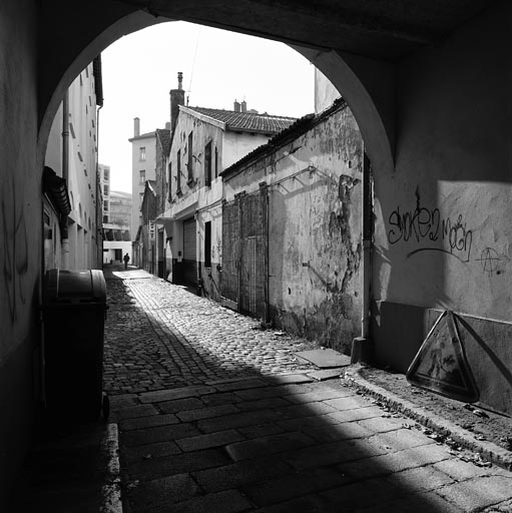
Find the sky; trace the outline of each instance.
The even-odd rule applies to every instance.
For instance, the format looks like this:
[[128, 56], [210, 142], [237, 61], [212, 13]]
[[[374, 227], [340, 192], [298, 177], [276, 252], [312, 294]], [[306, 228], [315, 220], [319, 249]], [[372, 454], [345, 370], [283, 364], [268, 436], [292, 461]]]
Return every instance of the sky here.
[[150, 132], [164, 127], [170, 116], [169, 90], [177, 87], [177, 72], [183, 72], [183, 86], [189, 99], [188, 105], [233, 110], [234, 100], [247, 101], [247, 108], [274, 115], [300, 117], [314, 111], [314, 67], [296, 51], [282, 43], [184, 22], [167, 22], [124, 36], [102, 52], [102, 70], [104, 105], [100, 112], [99, 129], [99, 162], [111, 167], [111, 190], [131, 192], [131, 143], [127, 140], [133, 136], [133, 118], [139, 117], [141, 133]]

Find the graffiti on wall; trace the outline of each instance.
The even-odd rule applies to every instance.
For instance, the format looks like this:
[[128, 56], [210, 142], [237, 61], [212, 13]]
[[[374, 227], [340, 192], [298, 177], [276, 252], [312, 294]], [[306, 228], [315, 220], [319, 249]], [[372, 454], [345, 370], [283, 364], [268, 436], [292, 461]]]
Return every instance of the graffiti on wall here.
[[502, 272], [502, 257], [494, 248], [490, 247], [485, 247], [481, 252], [480, 256], [474, 260], [479, 261], [482, 268], [483, 273], [491, 276], [495, 274], [499, 276]]
[[438, 208], [429, 208], [421, 204], [419, 188], [415, 191], [416, 205], [413, 210], [401, 210], [399, 205], [392, 211], [388, 219], [390, 227], [388, 231], [388, 240], [392, 245], [402, 242], [415, 242], [420, 246], [408, 253], [408, 258], [417, 253], [427, 251], [434, 251], [446, 253], [463, 262], [470, 262], [473, 239], [473, 232], [467, 226], [462, 214], [457, 214], [453, 216], [442, 216]]
[[23, 205], [19, 204], [13, 179], [11, 179], [2, 196], [1, 201], [3, 252], [2, 274], [11, 324], [15, 323], [18, 318], [20, 305], [26, 304], [26, 277], [28, 270], [28, 235]]
[[411, 210], [402, 210], [399, 205], [392, 211], [388, 218], [389, 228], [387, 233], [389, 244], [394, 245], [400, 243], [414, 243], [416, 247], [407, 253], [407, 258], [421, 252], [441, 252], [449, 255], [464, 263], [478, 262], [481, 268], [482, 273], [488, 276], [500, 275], [505, 271], [505, 267], [510, 260], [504, 253], [498, 251], [495, 247], [486, 246], [477, 255], [473, 243], [473, 231], [467, 225], [462, 214], [458, 213], [452, 216], [442, 216], [438, 208], [429, 208], [421, 204], [421, 198], [418, 186], [415, 192], [416, 202], [415, 208]]

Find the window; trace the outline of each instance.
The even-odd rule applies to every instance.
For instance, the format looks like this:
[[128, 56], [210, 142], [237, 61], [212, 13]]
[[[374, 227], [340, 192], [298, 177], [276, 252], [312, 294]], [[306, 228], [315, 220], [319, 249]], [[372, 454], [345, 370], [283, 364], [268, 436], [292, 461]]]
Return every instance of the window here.
[[140, 161], [145, 161], [146, 159], [146, 147], [140, 147], [140, 151], [139, 158]]
[[177, 155], [177, 193], [180, 194], [181, 192], [181, 150], [178, 150]]
[[105, 200], [103, 204], [104, 211], [107, 212], [109, 209], [109, 204], [108, 200]]
[[173, 163], [169, 162], [168, 167], [168, 198], [170, 202], [172, 199], [172, 164]]
[[193, 179], [193, 132], [190, 132], [188, 138], [188, 149], [187, 147], [188, 155], [188, 161], [187, 165], [188, 169], [188, 182], [191, 182]]
[[108, 223], [108, 215], [104, 215], [103, 218], [103, 223]]
[[205, 147], [205, 186], [209, 186], [211, 185], [212, 177], [212, 153], [211, 149], [212, 145], [211, 140]]
[[109, 194], [109, 186], [105, 184], [104, 187], [104, 196], [108, 196]]
[[204, 249], [205, 267], [211, 267], [211, 222], [207, 222], [206, 221], [205, 226]]
[[215, 147], [215, 176], [217, 179], [218, 175], [218, 149], [219, 148]]
[[104, 169], [103, 173], [104, 175], [104, 180], [107, 181], [109, 180], [110, 170], [108, 169]]
[[140, 170], [139, 173], [139, 182], [140, 184], [144, 184], [146, 180], [145, 170]]
[[144, 196], [144, 193], [140, 193], [139, 196], [139, 206], [141, 209], [142, 205]]

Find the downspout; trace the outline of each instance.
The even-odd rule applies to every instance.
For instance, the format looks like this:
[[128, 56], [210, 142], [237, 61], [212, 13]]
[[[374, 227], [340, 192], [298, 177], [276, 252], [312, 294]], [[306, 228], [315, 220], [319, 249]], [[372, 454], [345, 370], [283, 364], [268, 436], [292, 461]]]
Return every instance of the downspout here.
[[361, 324], [361, 336], [365, 339], [369, 339], [370, 307], [371, 285], [371, 258], [372, 246], [373, 224], [373, 205], [372, 182], [372, 175], [371, 164], [366, 152], [364, 152], [363, 165], [363, 224], [362, 228], [363, 240], [363, 295], [362, 299], [363, 305], [363, 312]]
[[269, 275], [269, 231], [270, 233], [269, 220], [270, 217], [269, 212], [269, 190], [267, 182], [262, 182], [260, 185], [260, 191], [262, 203], [263, 223], [265, 232], [264, 235], [264, 243], [265, 247], [264, 252], [264, 280], [263, 284], [264, 288], [264, 311], [263, 320], [267, 325], [270, 321], [270, 312]]
[[96, 242], [96, 263], [101, 269], [103, 264], [103, 247], [104, 243], [103, 222], [103, 193], [101, 186], [99, 171], [99, 131], [100, 111], [104, 104], [102, 78], [101, 53], [93, 61], [94, 88], [96, 104], [98, 107], [96, 117], [96, 231], [97, 235]]
[[366, 153], [367, 152], [363, 152], [363, 168], [362, 172], [363, 182], [362, 201], [363, 205], [362, 212], [362, 314], [360, 328], [360, 336], [354, 339], [352, 344], [351, 363], [365, 362], [368, 363], [370, 359], [370, 342], [369, 338], [370, 330], [370, 309], [371, 285], [371, 262], [373, 227], [373, 193], [372, 172], [371, 163]]
[[101, 184], [99, 174], [99, 129], [100, 111], [103, 107], [103, 103], [97, 108], [96, 123], [96, 218], [97, 248], [96, 263], [100, 269], [103, 267], [103, 248], [104, 244], [103, 229], [103, 192], [101, 189]]
[[[62, 177], [68, 186], [69, 170], [69, 90], [66, 90], [63, 101], [62, 133]], [[69, 243], [68, 228], [67, 224], [68, 216], [61, 216], [60, 222], [61, 236], [62, 266], [63, 269], [69, 269], [69, 256], [70, 250]]]

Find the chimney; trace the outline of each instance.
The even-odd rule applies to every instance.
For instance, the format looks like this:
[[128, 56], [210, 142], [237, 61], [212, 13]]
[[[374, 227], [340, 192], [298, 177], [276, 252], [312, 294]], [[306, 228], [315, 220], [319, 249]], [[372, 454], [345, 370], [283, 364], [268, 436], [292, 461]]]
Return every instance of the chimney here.
[[170, 130], [171, 124], [170, 126], [170, 122], [166, 122], [165, 124], [165, 128], [166, 130]]
[[134, 137], [138, 137], [140, 134], [140, 119], [137, 117], [135, 117], [134, 120]]
[[171, 130], [174, 129], [176, 122], [179, 110], [179, 105], [184, 105], [185, 96], [185, 92], [182, 87], [183, 73], [178, 71], [178, 89], [170, 89], [170, 122]]
[[240, 107], [241, 107], [239, 102], [235, 99], [234, 104], [234, 111], [236, 112], [240, 112]]
[[244, 99], [241, 103], [241, 112], [245, 113], [246, 111], [247, 113], [247, 103]]

